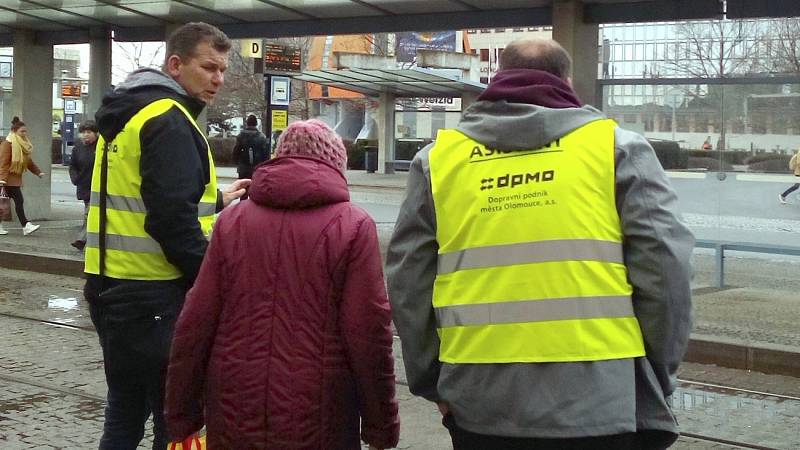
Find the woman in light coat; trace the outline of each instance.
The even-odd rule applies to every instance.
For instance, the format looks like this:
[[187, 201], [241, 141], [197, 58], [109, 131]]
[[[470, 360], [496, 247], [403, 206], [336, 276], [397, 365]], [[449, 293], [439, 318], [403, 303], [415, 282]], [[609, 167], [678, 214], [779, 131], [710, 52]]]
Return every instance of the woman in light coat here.
[[[27, 236], [39, 229], [40, 225], [36, 225], [28, 221], [24, 209], [24, 198], [21, 190], [22, 184], [22, 175], [26, 169], [40, 178], [45, 175], [34, 162], [32, 156], [32, 146], [27, 134], [25, 123], [15, 116], [12, 121], [11, 131], [0, 145], [0, 186], [4, 187], [7, 194], [14, 202], [17, 215], [23, 230], [23, 234]], [[8, 234], [0, 221], [0, 235]]]

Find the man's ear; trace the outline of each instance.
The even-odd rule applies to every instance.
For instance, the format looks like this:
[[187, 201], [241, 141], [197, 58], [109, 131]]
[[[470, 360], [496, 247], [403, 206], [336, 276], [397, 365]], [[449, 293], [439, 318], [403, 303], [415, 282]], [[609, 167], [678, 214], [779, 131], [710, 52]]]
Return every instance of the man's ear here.
[[172, 55], [167, 59], [166, 66], [166, 71], [170, 76], [175, 77], [179, 75], [182, 62], [178, 55]]
[[566, 81], [569, 86], [574, 88], [573, 84], [572, 79], [571, 77], [567, 77], [565, 81]]

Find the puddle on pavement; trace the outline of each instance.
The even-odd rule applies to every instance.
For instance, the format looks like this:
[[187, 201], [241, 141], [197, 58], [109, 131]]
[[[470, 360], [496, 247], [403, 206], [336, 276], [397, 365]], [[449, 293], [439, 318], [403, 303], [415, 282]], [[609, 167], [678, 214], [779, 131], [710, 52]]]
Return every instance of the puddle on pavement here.
[[72, 311], [78, 309], [78, 299], [74, 297], [64, 298], [58, 297], [54, 295], [50, 295], [48, 301], [48, 309], [63, 311]]
[[789, 414], [794, 417], [800, 417], [800, 401], [792, 400], [759, 393], [735, 392], [722, 388], [711, 386], [695, 386], [691, 387], [679, 387], [672, 396], [673, 408], [678, 411], [693, 412], [712, 412], [716, 414], [740, 414], [756, 416], [768, 416]]

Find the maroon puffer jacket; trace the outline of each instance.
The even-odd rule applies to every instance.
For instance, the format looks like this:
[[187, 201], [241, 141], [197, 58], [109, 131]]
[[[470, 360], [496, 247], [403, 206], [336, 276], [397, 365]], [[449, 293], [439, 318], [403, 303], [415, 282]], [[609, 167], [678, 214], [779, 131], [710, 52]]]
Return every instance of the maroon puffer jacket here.
[[225, 210], [217, 221], [201, 271], [177, 322], [167, 378], [165, 410], [170, 436], [177, 441], [207, 425], [208, 449], [360, 449], [359, 436], [377, 448], [392, 448], [398, 443], [399, 425], [390, 324], [390, 309], [385, 290], [375, 224], [362, 209], [350, 203], [345, 178], [334, 167], [307, 157], [280, 157], [260, 166], [254, 174], [249, 200]]

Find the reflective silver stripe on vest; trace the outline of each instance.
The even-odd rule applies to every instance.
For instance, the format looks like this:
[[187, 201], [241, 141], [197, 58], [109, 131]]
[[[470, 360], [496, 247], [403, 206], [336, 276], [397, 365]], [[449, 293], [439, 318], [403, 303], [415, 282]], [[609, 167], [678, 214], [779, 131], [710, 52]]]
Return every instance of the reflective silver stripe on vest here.
[[[107, 194], [108, 208], [115, 210], [142, 213], [146, 213], [146, 209], [142, 199], [132, 197], [117, 195], [113, 195]], [[216, 203], [208, 203], [202, 202], [198, 204], [198, 216], [213, 216], [216, 212]], [[95, 193], [91, 196], [90, 205], [99, 207], [99, 193]]]
[[[131, 252], [160, 254], [163, 253], [160, 245], [153, 239], [148, 237], [138, 237], [124, 236], [112, 234], [107, 234], [106, 241], [106, 248], [116, 250]], [[99, 233], [88, 233], [87, 238], [87, 247], [99, 248]]]
[[[115, 210], [141, 213], [145, 213], [146, 209], [143, 200], [139, 198], [117, 195], [107, 194], [107, 207]], [[100, 206], [99, 193], [93, 192], [90, 201], [91, 206]]]
[[584, 297], [518, 301], [485, 304], [461, 305], [435, 308], [439, 328], [461, 326], [470, 326], [496, 324], [521, 323], [581, 319], [633, 317], [634, 313], [631, 298], [627, 296], [608, 296], [604, 297]]
[[568, 239], [566, 240], [557, 240], [530, 242], [516, 244], [480, 247], [442, 254], [438, 255], [438, 274], [446, 274], [462, 270], [534, 263], [578, 260], [583, 261], [601, 261], [615, 263], [623, 263], [622, 244], [617, 242], [587, 239]]
[[203, 216], [213, 216], [216, 212], [216, 203], [208, 203], [202, 202], [198, 204], [198, 216], [202, 217]]

